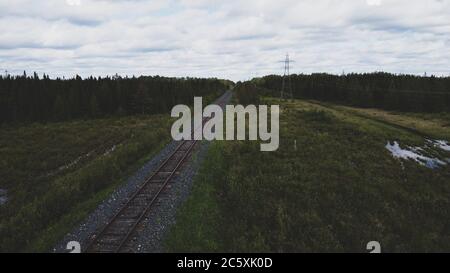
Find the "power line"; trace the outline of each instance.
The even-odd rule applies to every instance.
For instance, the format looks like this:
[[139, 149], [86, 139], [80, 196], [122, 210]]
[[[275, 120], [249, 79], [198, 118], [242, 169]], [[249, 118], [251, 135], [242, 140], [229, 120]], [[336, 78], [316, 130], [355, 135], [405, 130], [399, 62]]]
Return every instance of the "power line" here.
[[290, 64], [291, 60], [289, 58], [289, 54], [286, 54], [286, 57], [284, 63], [284, 73], [282, 83], [281, 94], [280, 96], [283, 100], [283, 98], [288, 98], [292, 99], [293, 98], [292, 91], [292, 86], [290, 76]]

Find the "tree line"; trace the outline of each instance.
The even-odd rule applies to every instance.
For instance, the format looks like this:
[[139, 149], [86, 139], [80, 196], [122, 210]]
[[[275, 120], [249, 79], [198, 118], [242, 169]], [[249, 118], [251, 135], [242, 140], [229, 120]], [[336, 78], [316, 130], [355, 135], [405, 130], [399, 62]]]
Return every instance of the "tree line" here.
[[254, 83], [250, 82], [246, 81], [248, 82], [239, 82], [234, 86], [233, 90], [236, 97], [238, 103], [243, 105], [256, 104], [254, 105], [259, 104], [260, 100], [257, 87]]
[[149, 114], [168, 113], [175, 104], [192, 104], [194, 96], [202, 96], [206, 100], [214, 98], [229, 87], [230, 82], [213, 78], [209, 79], [193, 78], [172, 78], [156, 76], [126, 77], [115, 76], [111, 77], [91, 77], [83, 79], [78, 75], [71, 79], [64, 79], [58, 78], [52, 79], [46, 74], [41, 78], [35, 73], [31, 76], [27, 76], [25, 72], [20, 76], [0, 76], [0, 123], [35, 122], [60, 121], [72, 119], [93, 118], [115, 115]]
[[[327, 74], [291, 75], [290, 78], [294, 98], [313, 99], [323, 101], [327, 101], [362, 107], [370, 107], [393, 110], [412, 112], [446, 112], [450, 111], [450, 77], [446, 77], [403, 75], [399, 75], [381, 72], [375, 73], [336, 75]], [[262, 78], [254, 79], [254, 83], [265, 89], [266, 94], [279, 96], [282, 83], [282, 76], [274, 75], [270, 75]]]

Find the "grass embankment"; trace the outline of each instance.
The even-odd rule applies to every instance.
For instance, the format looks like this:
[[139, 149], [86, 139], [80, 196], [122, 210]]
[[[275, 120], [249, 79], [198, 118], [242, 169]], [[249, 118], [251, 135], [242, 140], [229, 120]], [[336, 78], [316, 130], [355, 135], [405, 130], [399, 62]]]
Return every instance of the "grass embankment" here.
[[337, 109], [350, 111], [351, 115], [355, 113], [366, 117], [375, 119], [411, 129], [421, 134], [437, 139], [450, 139], [450, 113], [407, 113], [387, 111], [378, 109], [366, 109], [343, 106], [335, 106]]
[[122, 182], [147, 159], [161, 149], [170, 139], [170, 116], [154, 115], [150, 116], [129, 117], [30, 125], [15, 127], [5, 127], [0, 129], [0, 187], [8, 190], [9, 202], [0, 208], [0, 252], [23, 251], [47, 251], [67, 232], [87, 215]]
[[[268, 100], [274, 104], [283, 104], [280, 119], [280, 148], [275, 152], [264, 153], [259, 151], [259, 144], [254, 142], [215, 142], [211, 147], [205, 162], [196, 178], [191, 196], [179, 211], [176, 224], [167, 238], [166, 245], [168, 251], [283, 252], [366, 252], [366, 243], [375, 240], [380, 242], [384, 252], [448, 251], [450, 247], [449, 221], [450, 193], [450, 166], [432, 170], [411, 161], [400, 162], [393, 158], [385, 148], [387, 141], [397, 140], [406, 145], [424, 144], [423, 137], [414, 133], [386, 123], [319, 105], [297, 100], [286, 103], [275, 100]], [[448, 132], [444, 127], [438, 133], [445, 136]]]

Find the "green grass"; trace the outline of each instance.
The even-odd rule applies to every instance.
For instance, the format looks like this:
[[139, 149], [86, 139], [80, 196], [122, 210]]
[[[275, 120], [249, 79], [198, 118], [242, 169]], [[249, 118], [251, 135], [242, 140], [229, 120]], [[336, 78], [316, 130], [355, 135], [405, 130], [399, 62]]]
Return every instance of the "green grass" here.
[[450, 139], [450, 113], [406, 113], [393, 111], [389, 111], [377, 109], [360, 108], [347, 106], [337, 105], [322, 102], [312, 101], [314, 103], [321, 105], [325, 105], [326, 108], [336, 110], [342, 114], [346, 113], [351, 116], [360, 116], [364, 118], [369, 119], [406, 129], [414, 132], [417, 134], [437, 139]]
[[[0, 252], [47, 251], [67, 232], [85, 217], [136, 169], [165, 145], [169, 140], [171, 120], [169, 116], [155, 115], [66, 122], [2, 128], [0, 136], [0, 174], [1, 179], [0, 188], [8, 189], [9, 202], [0, 208]], [[117, 147], [112, 151], [108, 152], [113, 146]]]
[[217, 144], [211, 146], [204, 164], [202, 166], [200, 171], [202, 175], [197, 176], [193, 189], [194, 194], [190, 197], [188, 202], [180, 209], [177, 220], [185, 224], [182, 229], [176, 229], [171, 235], [171, 240], [173, 247], [172, 251], [182, 251], [187, 249], [198, 252], [205, 251], [211, 252], [219, 250], [221, 228], [222, 219], [219, 213], [219, 202], [217, 188], [218, 190], [221, 175], [227, 175], [222, 171], [226, 171], [225, 162], [221, 154], [221, 146]]
[[192, 194], [179, 211], [177, 221], [166, 240], [166, 251], [277, 252], [366, 252], [366, 243], [375, 240], [380, 242], [384, 252], [421, 252], [448, 251], [450, 247], [449, 221], [450, 193], [450, 166], [432, 170], [411, 161], [399, 161], [393, 158], [385, 148], [387, 141], [398, 140], [404, 145], [418, 145], [424, 142], [423, 137], [395, 126], [338, 109], [298, 100], [286, 103], [265, 97], [266, 102], [282, 104], [280, 119], [280, 148], [275, 152], [264, 153], [259, 151], [259, 143], [246, 141], [214, 142], [209, 151], [203, 167], [196, 176]]

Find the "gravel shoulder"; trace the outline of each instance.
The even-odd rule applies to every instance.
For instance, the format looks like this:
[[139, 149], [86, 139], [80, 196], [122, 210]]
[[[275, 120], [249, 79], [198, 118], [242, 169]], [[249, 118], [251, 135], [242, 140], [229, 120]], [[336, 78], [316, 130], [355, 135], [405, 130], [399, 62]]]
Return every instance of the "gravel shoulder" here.
[[204, 141], [197, 143], [191, 158], [185, 164], [179, 173], [170, 183], [162, 193], [158, 203], [154, 206], [140, 225], [138, 229], [138, 236], [132, 239], [132, 244], [134, 247], [133, 252], [146, 253], [158, 253], [165, 252], [163, 243], [166, 235], [170, 228], [176, 221], [176, 216], [177, 210], [189, 196], [194, 180], [195, 175], [200, 167], [206, 155], [210, 142]]
[[173, 141], [167, 145], [154, 157], [146, 163], [136, 172], [121, 186], [116, 190], [105, 200], [80, 224], [70, 232], [54, 247], [53, 252], [66, 252], [66, 246], [68, 242], [73, 241], [80, 242], [82, 250], [94, 233], [102, 227], [107, 224], [108, 220], [113, 217], [132, 194], [144, 183], [146, 178], [162, 163], [164, 159], [176, 149], [178, 142]]
[[[157, 202], [150, 210], [144, 219], [137, 227], [135, 237], [131, 238], [129, 243], [133, 252], [164, 252], [163, 245], [164, 238], [170, 228], [175, 222], [177, 209], [188, 197], [193, 183], [194, 177], [206, 155], [210, 142], [206, 141], [198, 141], [191, 154], [180, 169], [161, 193]], [[121, 208], [137, 189], [141, 187], [149, 175], [158, 168], [165, 158], [173, 152], [177, 147], [180, 142], [172, 141], [153, 158], [146, 163], [109, 197], [105, 200], [80, 224], [69, 233], [54, 247], [53, 252], [67, 252], [66, 247], [68, 242], [73, 241], [80, 242], [82, 252], [94, 234], [108, 223], [108, 220], [112, 218]], [[225, 95], [230, 99], [231, 94], [229, 90]]]
[[[193, 183], [194, 177], [202, 162], [207, 152], [209, 142], [205, 141], [197, 142], [190, 159], [186, 161], [181, 169], [161, 194], [158, 202], [152, 208], [137, 229], [137, 236], [132, 238], [133, 252], [153, 253], [164, 252], [163, 245], [164, 238], [170, 228], [175, 222], [177, 209], [188, 197]], [[107, 199], [100, 204], [95, 211], [88, 216], [86, 220], [69, 233], [54, 247], [53, 252], [67, 252], [66, 247], [68, 242], [73, 241], [80, 242], [82, 250], [87, 244], [92, 235], [106, 225], [109, 219], [113, 217], [131, 195], [144, 183], [146, 178], [151, 174], [170, 153], [176, 149], [178, 142], [173, 141], [162, 150], [159, 154], [149, 161], [133, 175], [118, 189]]]

